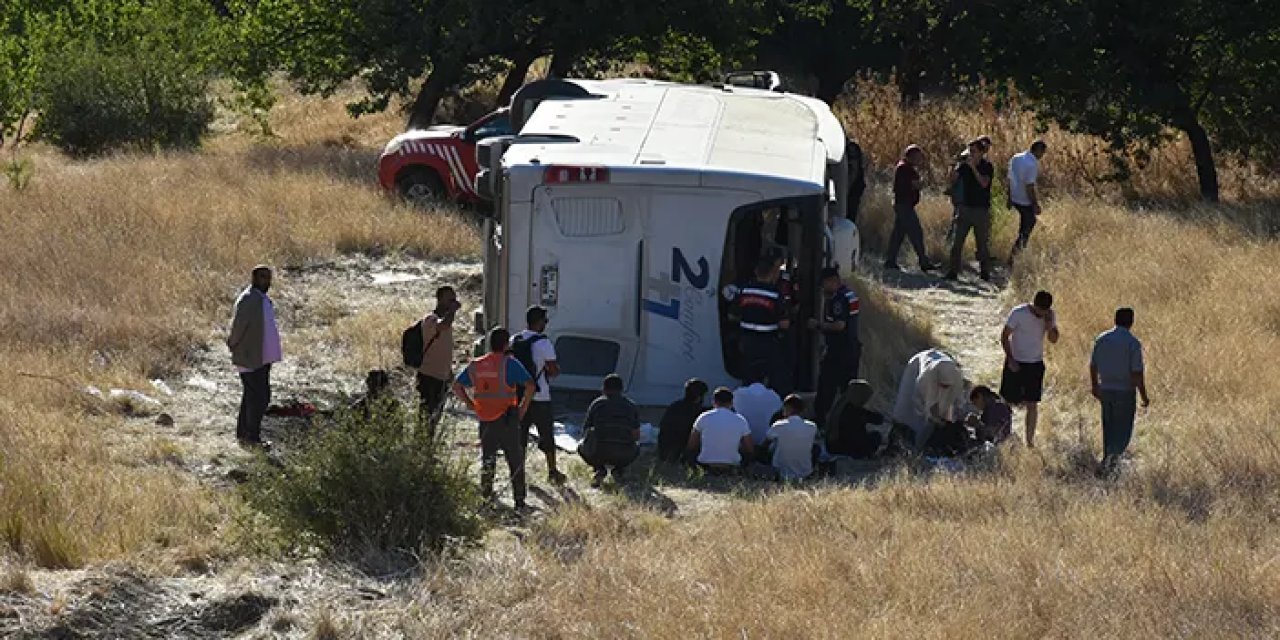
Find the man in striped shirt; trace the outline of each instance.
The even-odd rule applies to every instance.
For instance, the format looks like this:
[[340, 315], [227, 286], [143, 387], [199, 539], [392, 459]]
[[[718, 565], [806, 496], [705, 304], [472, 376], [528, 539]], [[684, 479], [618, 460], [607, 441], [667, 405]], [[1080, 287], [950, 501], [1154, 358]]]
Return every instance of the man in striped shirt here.
[[[759, 261], [756, 267], [754, 279], [748, 282], [736, 295], [734, 303], [740, 329], [739, 342], [741, 354], [740, 366], [743, 379], [751, 381], [769, 380], [772, 388], [785, 362], [784, 355], [780, 347], [781, 332], [789, 328], [785, 304], [777, 284], [779, 270], [776, 261], [765, 258]], [[781, 395], [782, 391], [773, 387]]]

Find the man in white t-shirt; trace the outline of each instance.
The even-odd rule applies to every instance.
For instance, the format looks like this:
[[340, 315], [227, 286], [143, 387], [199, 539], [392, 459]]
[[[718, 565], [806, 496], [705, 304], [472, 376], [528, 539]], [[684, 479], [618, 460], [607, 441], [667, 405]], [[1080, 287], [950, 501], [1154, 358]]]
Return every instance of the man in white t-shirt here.
[[711, 473], [733, 472], [741, 466], [744, 454], [750, 459], [754, 454], [754, 445], [747, 421], [733, 410], [734, 394], [728, 388], [720, 387], [715, 390], [713, 397], [713, 409], [703, 413], [695, 420], [689, 441], [689, 450], [696, 454], [697, 463]]
[[1014, 155], [1010, 160], [1008, 173], [1009, 201], [1013, 208], [1017, 210], [1020, 216], [1019, 233], [1015, 242], [1011, 255], [1015, 255], [1027, 246], [1031, 233], [1042, 210], [1036, 185], [1039, 172], [1039, 161], [1047, 152], [1047, 144], [1042, 140], [1035, 140], [1027, 151]]
[[1034, 447], [1034, 439], [1038, 414], [1038, 404], [1042, 398], [1043, 384], [1045, 371], [1044, 358], [1046, 337], [1050, 343], [1057, 343], [1059, 335], [1055, 314], [1052, 310], [1053, 297], [1048, 291], [1040, 291], [1035, 295], [1032, 303], [1019, 305], [1010, 312], [1000, 339], [1005, 357], [1000, 393], [1011, 406], [1022, 406], [1026, 411], [1026, 440], [1029, 447]]
[[745, 419], [750, 427], [753, 443], [758, 446], [763, 443], [775, 416], [782, 408], [782, 399], [776, 392], [758, 381], [754, 381], [746, 386], [741, 387], [733, 392], [733, 406], [737, 413]]
[[545, 334], [548, 323], [548, 314], [545, 308], [533, 305], [526, 312], [527, 328], [511, 338], [511, 348], [517, 359], [521, 359], [517, 343], [522, 341], [526, 343], [533, 368], [529, 372], [535, 379], [537, 391], [521, 423], [521, 428], [527, 444], [529, 426], [536, 426], [539, 448], [546, 456], [549, 482], [558, 485], [565, 483], [566, 476], [558, 470], [556, 462], [556, 449], [554, 441], [554, 415], [550, 392], [549, 381], [561, 373], [552, 341]]
[[769, 430], [766, 440], [772, 443], [772, 465], [780, 480], [802, 480], [812, 476], [816, 454], [815, 444], [818, 429], [814, 423], [803, 418], [804, 402], [798, 395], [792, 394], [787, 397], [783, 404], [784, 419], [774, 423]]

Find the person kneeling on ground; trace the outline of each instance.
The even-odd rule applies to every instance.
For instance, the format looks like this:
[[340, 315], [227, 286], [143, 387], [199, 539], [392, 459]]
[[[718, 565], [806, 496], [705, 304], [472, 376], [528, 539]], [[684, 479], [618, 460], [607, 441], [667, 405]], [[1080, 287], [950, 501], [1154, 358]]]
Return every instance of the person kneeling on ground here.
[[706, 409], [704, 402], [709, 389], [706, 383], [694, 377], [685, 383], [683, 397], [668, 406], [661, 419], [658, 440], [658, 454], [660, 459], [669, 462], [679, 462], [683, 460], [694, 422]]
[[883, 442], [880, 434], [867, 430], [867, 424], [879, 425], [884, 423], [884, 416], [877, 412], [866, 409], [865, 405], [873, 394], [872, 386], [864, 380], [851, 380], [845, 390], [837, 399], [824, 419], [824, 427], [828, 452], [862, 459], [874, 457]]
[[974, 434], [977, 444], [985, 443], [1000, 444], [1011, 435], [1012, 410], [1003, 399], [987, 386], [979, 385], [970, 391], [970, 401], [978, 411], [969, 415], [965, 423], [974, 430]]
[[955, 422], [955, 407], [963, 396], [964, 381], [958, 363], [949, 355], [939, 350], [931, 349], [917, 354], [910, 359], [902, 375], [893, 413], [894, 423], [904, 425], [914, 433], [914, 448], [923, 452], [936, 427]]
[[817, 426], [812, 422], [803, 418], [804, 402], [797, 394], [791, 394], [783, 402], [783, 410], [784, 419], [776, 422], [770, 428], [765, 440], [772, 443], [772, 466], [779, 479], [784, 481], [805, 479], [812, 475], [819, 451], [816, 445]]
[[687, 446], [699, 465], [708, 472], [717, 475], [737, 472], [743, 462], [744, 454], [749, 461], [753, 457], [755, 447], [747, 421], [733, 410], [734, 393], [725, 387], [719, 387], [713, 394], [713, 408], [699, 416], [695, 423]]
[[639, 456], [640, 421], [637, 408], [623, 393], [624, 386], [622, 378], [616, 374], [611, 374], [604, 378], [602, 391], [603, 395], [595, 399], [589, 406], [584, 423], [585, 436], [579, 452], [582, 457], [595, 471], [592, 487], [600, 488], [611, 466], [615, 482], [620, 482], [625, 469]]
[[378, 414], [385, 415], [398, 414], [402, 409], [401, 405], [390, 392], [390, 379], [388, 373], [384, 370], [377, 369], [368, 371], [365, 382], [366, 392], [350, 406], [350, 412], [366, 420]]

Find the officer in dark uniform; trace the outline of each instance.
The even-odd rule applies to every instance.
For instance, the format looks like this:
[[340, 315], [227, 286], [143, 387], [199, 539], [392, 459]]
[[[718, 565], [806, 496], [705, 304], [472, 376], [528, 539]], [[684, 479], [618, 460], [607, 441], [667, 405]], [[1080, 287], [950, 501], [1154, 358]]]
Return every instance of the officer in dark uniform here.
[[746, 383], [769, 380], [771, 384], [783, 368], [780, 333], [789, 327], [785, 304], [777, 285], [778, 272], [774, 261], [764, 258], [758, 262], [754, 275], [735, 295], [734, 306], [739, 323], [740, 335], [739, 341], [743, 378]]
[[822, 289], [827, 298], [824, 304], [822, 320], [810, 320], [810, 328], [820, 330], [825, 340], [825, 350], [820, 366], [817, 395], [815, 402], [815, 415], [823, 418], [839, 392], [858, 376], [861, 353], [861, 345], [858, 328], [860, 302], [855, 292], [841, 282], [838, 267], [826, 267], [820, 273]]
[[[799, 335], [790, 328], [779, 331], [780, 366], [770, 374], [770, 387], [784, 398], [794, 390], [797, 365], [796, 357], [799, 350], [798, 341]], [[791, 270], [787, 265], [786, 252], [782, 247], [773, 247], [765, 252], [765, 258], [772, 261], [774, 271], [777, 275], [776, 283], [782, 302], [784, 317], [790, 322], [795, 320], [798, 313], [798, 297]]]

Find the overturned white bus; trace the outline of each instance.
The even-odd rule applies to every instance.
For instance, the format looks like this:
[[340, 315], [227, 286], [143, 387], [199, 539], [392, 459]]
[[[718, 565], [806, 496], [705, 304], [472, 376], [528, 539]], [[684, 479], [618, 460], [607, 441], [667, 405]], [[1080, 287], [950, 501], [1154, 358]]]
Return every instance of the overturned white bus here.
[[[518, 137], [482, 142], [477, 190], [495, 200], [494, 215], [486, 222], [485, 285], [482, 326], [521, 327], [528, 305], [545, 305], [551, 314], [548, 335], [555, 345], [561, 370], [554, 388], [597, 390], [602, 376], [616, 372], [625, 378], [631, 399], [648, 406], [678, 398], [685, 379], [698, 376], [712, 386], [734, 384], [739, 373], [736, 325], [728, 320], [729, 303], [718, 292], [746, 278], [767, 244], [786, 247], [799, 300], [799, 328], [821, 311], [818, 269], [831, 262], [827, 214], [843, 216], [847, 186], [844, 130], [825, 104], [807, 97], [743, 87], [708, 87], [639, 81], [572, 82], [570, 91], [522, 90], [513, 101], [513, 120], [520, 120]], [[801, 330], [795, 340], [798, 389], [813, 389], [820, 347], [818, 336]]]

